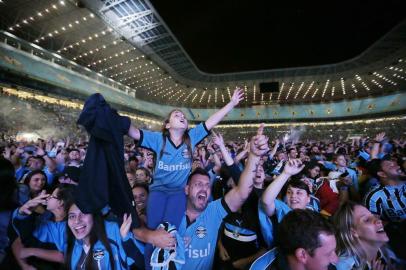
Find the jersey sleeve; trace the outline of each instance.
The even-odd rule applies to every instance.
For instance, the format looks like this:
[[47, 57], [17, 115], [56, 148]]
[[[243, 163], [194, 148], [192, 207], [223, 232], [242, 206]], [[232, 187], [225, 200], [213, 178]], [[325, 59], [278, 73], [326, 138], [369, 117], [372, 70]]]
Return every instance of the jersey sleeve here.
[[358, 193], [359, 189], [359, 185], [358, 176], [355, 170], [347, 168], [347, 170], [349, 174], [349, 176], [351, 179], [355, 189]]
[[273, 232], [274, 228], [272, 221], [267, 215], [265, 211], [261, 202], [259, 202], [258, 205], [258, 214], [261, 232], [266, 245], [269, 248], [273, 246], [274, 244], [274, 236]]
[[117, 251], [120, 257], [122, 264], [132, 265], [138, 261], [142, 258], [144, 251], [144, 246], [140, 241], [136, 240], [132, 232], [130, 232], [123, 238], [121, 237], [119, 225], [115, 222], [105, 221], [105, 225], [107, 234], [111, 241], [112, 240], [117, 244], [116, 248], [118, 249]]
[[265, 242], [268, 248], [272, 248], [275, 243], [276, 226], [275, 222], [280, 223], [282, 219], [291, 209], [283, 202], [279, 200], [275, 200], [275, 211], [274, 216], [270, 217], [266, 214], [265, 210], [261, 202], [258, 203], [258, 216], [259, 218], [261, 231]]
[[211, 214], [209, 214], [213, 221], [214, 222], [218, 222], [220, 223], [227, 214], [231, 213], [230, 209], [228, 207], [223, 198], [219, 199], [218, 199], [208, 205], [208, 209], [210, 213]]
[[[66, 247], [66, 238], [65, 234], [66, 226], [66, 222], [61, 222], [43, 221], [36, 226], [32, 234], [41, 242], [54, 243], [59, 251], [65, 252]], [[28, 220], [29, 216], [18, 215], [18, 208], [13, 213], [12, 224], [17, 233], [20, 234], [21, 230], [20, 222]]]
[[325, 161], [323, 164], [324, 167], [329, 170], [334, 170], [336, 169], [336, 165], [332, 162], [328, 161]]
[[193, 147], [201, 142], [210, 132], [207, 128], [204, 122], [202, 122], [195, 127], [190, 129], [189, 132], [189, 136], [191, 140], [191, 144]]
[[383, 214], [382, 203], [382, 199], [380, 195], [380, 189], [376, 190], [372, 190], [369, 194], [367, 194], [364, 200], [364, 205], [368, 208], [371, 213], [376, 214], [381, 216]]
[[140, 135], [139, 146], [149, 149], [157, 153], [161, 150], [162, 144], [162, 133], [158, 132], [154, 132], [146, 130], [140, 130]]

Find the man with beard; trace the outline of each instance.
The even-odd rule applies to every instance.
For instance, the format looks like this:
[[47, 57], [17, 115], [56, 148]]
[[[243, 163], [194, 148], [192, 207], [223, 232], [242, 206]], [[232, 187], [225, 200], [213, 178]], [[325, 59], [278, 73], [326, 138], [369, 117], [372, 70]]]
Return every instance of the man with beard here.
[[382, 142], [386, 141], [385, 133], [378, 133], [372, 142], [374, 143], [371, 152], [371, 159], [366, 165], [371, 176], [379, 179], [379, 185], [375, 186], [365, 197], [365, 201], [364, 203], [371, 212], [380, 216], [383, 221], [396, 222], [406, 222], [406, 187], [405, 176], [397, 162], [388, 158], [380, 159], [379, 154]]
[[379, 185], [373, 187], [369, 193], [364, 197], [364, 205], [374, 214], [379, 215], [385, 226], [385, 230], [390, 239], [389, 244], [398, 257], [406, 260], [406, 249], [403, 248], [406, 241], [406, 213], [406, 188], [405, 175], [396, 161], [387, 158], [379, 159], [379, 152], [381, 148], [381, 144], [386, 140], [385, 133], [378, 133], [373, 141], [373, 147], [371, 151], [371, 160], [366, 165], [371, 176], [379, 179]]
[[385, 230], [390, 239], [389, 244], [398, 256], [403, 259], [406, 259], [406, 251], [404, 248], [404, 244], [406, 241], [406, 183], [404, 180], [405, 176], [396, 161], [384, 159], [373, 159], [369, 164], [369, 170], [373, 176], [379, 178], [380, 185], [378, 185], [374, 188], [366, 195], [364, 205], [374, 214], [379, 215], [382, 220], [386, 223]]
[[209, 176], [205, 170], [198, 168], [189, 176], [185, 191], [187, 198], [187, 204], [185, 216], [183, 217], [178, 230], [179, 234], [184, 237], [186, 250], [185, 251], [185, 267], [196, 270], [201, 269], [212, 269], [219, 228], [224, 217], [229, 213], [237, 211], [248, 197], [254, 186], [253, 181], [256, 169], [260, 161], [261, 156], [268, 152], [268, 138], [263, 135], [263, 124], [258, 130], [257, 135], [252, 138], [250, 145], [250, 152], [246, 166], [241, 175], [238, 185], [231, 190], [222, 198], [212, 202], [208, 203], [211, 193], [211, 189]]

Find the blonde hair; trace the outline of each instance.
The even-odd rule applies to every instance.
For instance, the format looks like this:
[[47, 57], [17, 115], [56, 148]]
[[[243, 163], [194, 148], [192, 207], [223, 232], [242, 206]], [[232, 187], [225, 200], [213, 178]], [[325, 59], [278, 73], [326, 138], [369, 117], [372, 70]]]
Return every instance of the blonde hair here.
[[338, 256], [350, 256], [354, 257], [355, 261], [355, 265], [356, 269], [364, 269], [367, 264], [367, 257], [365, 252], [358, 238], [354, 237], [352, 230], [356, 229], [355, 228], [354, 211], [356, 206], [362, 206], [362, 205], [350, 201], [345, 203], [338, 209], [333, 218], [333, 222], [336, 229], [337, 251]]

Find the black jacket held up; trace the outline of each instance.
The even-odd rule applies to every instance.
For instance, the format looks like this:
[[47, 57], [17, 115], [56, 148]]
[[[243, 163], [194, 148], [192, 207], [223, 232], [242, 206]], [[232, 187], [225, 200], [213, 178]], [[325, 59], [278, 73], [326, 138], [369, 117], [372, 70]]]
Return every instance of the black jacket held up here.
[[121, 219], [125, 213], [132, 213], [133, 227], [139, 227], [139, 222], [130, 185], [127, 179], [124, 167], [124, 147], [123, 136], [128, 133], [130, 125], [130, 119], [119, 115], [116, 110], [110, 107], [101, 94], [96, 93], [90, 96], [86, 101], [77, 123], [85, 127], [90, 136], [88, 147], [82, 170], [78, 187], [76, 190], [76, 202], [81, 211], [85, 213], [95, 213], [100, 211], [107, 205], [111, 207], [112, 212]]

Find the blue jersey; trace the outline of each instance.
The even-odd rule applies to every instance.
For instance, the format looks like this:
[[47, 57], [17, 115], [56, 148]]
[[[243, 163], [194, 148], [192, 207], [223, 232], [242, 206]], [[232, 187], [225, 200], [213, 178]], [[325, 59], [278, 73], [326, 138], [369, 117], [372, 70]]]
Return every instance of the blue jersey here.
[[[130, 232], [125, 239], [121, 238], [119, 226], [114, 222], [104, 221], [106, 233], [113, 254], [115, 269], [127, 269], [129, 264], [131, 266], [134, 262], [126, 253], [122, 244], [127, 241], [133, 241], [138, 248], [143, 251], [143, 247], [133, 236]], [[66, 255], [67, 248], [66, 227], [66, 222], [55, 222], [47, 221], [39, 224], [34, 231], [33, 234], [39, 241], [55, 244], [58, 250]], [[101, 242], [97, 241], [91, 251], [91, 255], [100, 269], [110, 270], [110, 262], [109, 253]], [[84, 249], [83, 241], [75, 240], [74, 246], [72, 251], [71, 262], [72, 269], [76, 269], [80, 258]], [[16, 225], [15, 219], [23, 219], [27, 216], [22, 216], [18, 214], [18, 209], [13, 212], [13, 225], [16, 231], [19, 231]]]
[[365, 200], [364, 205], [373, 213], [379, 215], [383, 220], [388, 221], [402, 221], [406, 220], [406, 182], [396, 186], [382, 186], [380, 185], [375, 187], [365, 196]]
[[183, 218], [178, 231], [181, 236], [184, 237], [186, 243], [185, 250], [185, 264], [182, 269], [185, 270], [201, 270], [212, 269], [213, 260], [214, 258], [218, 235], [218, 232], [224, 217], [230, 212], [231, 212], [223, 199], [219, 199], [208, 204], [207, 208], [203, 211], [193, 223], [187, 226], [187, 219], [186, 214]]
[[[261, 231], [263, 235], [264, 240], [268, 248], [274, 247], [275, 241], [276, 230], [275, 226], [280, 223], [284, 216], [292, 210], [288, 205], [281, 201], [275, 198], [275, 211], [273, 217], [269, 217], [266, 213], [261, 202], [258, 205], [258, 214], [260, 223]], [[275, 221], [278, 224], [274, 224]]]
[[316, 196], [312, 195], [310, 195], [310, 201], [308, 205], [307, 204], [307, 208], [312, 210], [316, 212], [320, 212], [320, 201]]
[[28, 172], [30, 171], [24, 166], [20, 166], [15, 172], [15, 177], [17, 181], [20, 181], [24, 175]]
[[[154, 170], [153, 182], [150, 186], [150, 191], [178, 192], [184, 189], [191, 170], [192, 158], [192, 153], [188, 153], [187, 145], [183, 143], [176, 147], [169, 137], [165, 138], [166, 142], [162, 157], [159, 157], [164, 141], [162, 134], [163, 133], [144, 130], [140, 130], [140, 139], [139, 143], [141, 147], [147, 148], [155, 152], [157, 158]], [[206, 137], [209, 133], [204, 123], [202, 123], [188, 131], [191, 143], [192, 151], [193, 152], [195, 146]]]

